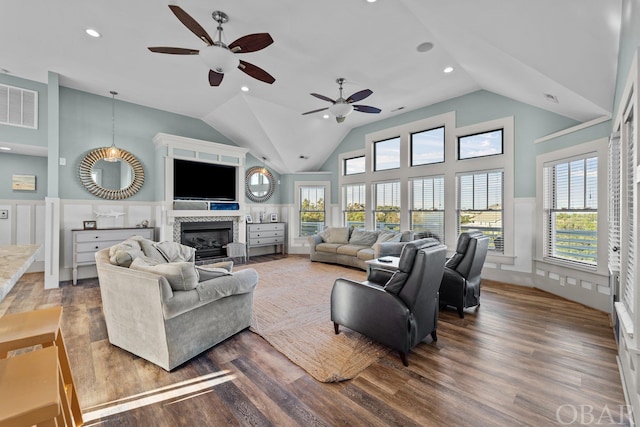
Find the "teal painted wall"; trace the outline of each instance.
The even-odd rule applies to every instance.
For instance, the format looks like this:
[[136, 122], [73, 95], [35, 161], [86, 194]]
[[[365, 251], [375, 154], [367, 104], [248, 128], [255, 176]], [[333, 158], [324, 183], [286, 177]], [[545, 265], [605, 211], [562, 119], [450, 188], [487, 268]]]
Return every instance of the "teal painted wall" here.
[[[155, 149], [152, 139], [159, 132], [231, 145], [235, 145], [234, 143], [201, 120], [121, 101], [116, 98], [115, 109], [115, 142], [117, 146], [134, 154], [142, 164], [145, 172], [145, 183], [140, 191], [128, 200], [143, 201], [157, 201], [157, 188], [164, 179], [164, 169], [158, 167], [155, 157]], [[60, 157], [66, 158], [68, 165], [60, 167], [60, 197], [64, 199], [99, 199], [86, 191], [81, 185], [77, 177], [78, 166], [84, 156], [92, 149], [112, 145], [112, 100], [110, 96], [99, 96], [68, 88], [60, 87]]]
[[295, 199], [295, 182], [318, 181], [331, 181], [332, 201], [334, 198], [334, 193], [338, 192], [336, 185], [332, 182], [337, 182], [337, 176], [333, 173], [329, 174], [325, 173], [307, 173], [303, 174], [286, 174], [281, 176], [282, 198], [282, 204], [293, 204]]
[[[466, 95], [421, 108], [354, 129], [346, 136], [339, 146], [329, 157], [320, 170], [332, 172], [332, 188], [338, 188], [339, 154], [365, 148], [365, 135], [369, 133], [434, 116], [452, 111], [456, 112], [456, 126], [460, 127], [505, 117], [514, 116], [515, 132], [515, 197], [535, 197], [535, 155], [541, 151], [550, 151], [561, 147], [554, 148], [552, 144], [538, 145], [532, 142], [536, 139], [579, 124], [574, 120], [490, 92], [481, 90]], [[338, 191], [332, 191], [332, 203], [338, 203]], [[592, 134], [593, 128], [585, 133]]]
[[[258, 159], [251, 154], [247, 154], [246, 161], [246, 171], [250, 168], [255, 166], [262, 167], [263, 165], [270, 171], [274, 178], [275, 185], [274, 192], [272, 196], [269, 200], [264, 203], [269, 204], [278, 204], [282, 203], [283, 197], [286, 199], [286, 191], [282, 187], [280, 183], [283, 175], [281, 175], [269, 166], [269, 162], [267, 161], [263, 163], [263, 159]], [[255, 206], [259, 206], [261, 203], [256, 203], [247, 198], [245, 192], [245, 201], [248, 205]]]
[[[37, 200], [44, 200], [47, 193], [48, 182], [47, 175], [47, 158], [30, 156], [15, 154], [8, 154], [0, 153], [0, 199]], [[12, 190], [12, 174], [25, 175], [36, 175], [36, 191], [22, 191]]]

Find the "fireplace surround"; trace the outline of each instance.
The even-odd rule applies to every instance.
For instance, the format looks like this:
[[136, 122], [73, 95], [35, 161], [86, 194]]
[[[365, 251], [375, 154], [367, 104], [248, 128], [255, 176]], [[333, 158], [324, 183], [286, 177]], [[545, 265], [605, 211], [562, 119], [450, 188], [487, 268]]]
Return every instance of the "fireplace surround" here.
[[222, 216], [220, 217], [176, 217], [174, 223], [173, 241], [178, 242], [196, 248], [196, 261], [226, 257], [226, 244], [233, 242], [238, 241], [238, 217], [234, 216]]

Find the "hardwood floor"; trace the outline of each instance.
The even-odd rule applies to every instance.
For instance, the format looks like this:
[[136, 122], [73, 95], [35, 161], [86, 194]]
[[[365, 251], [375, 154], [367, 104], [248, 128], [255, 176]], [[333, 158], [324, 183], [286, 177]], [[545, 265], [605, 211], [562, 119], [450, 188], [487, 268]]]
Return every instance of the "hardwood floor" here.
[[[596, 425], [629, 425], [616, 359], [616, 346], [608, 315], [535, 289], [485, 281], [482, 290], [482, 306], [476, 311], [468, 310], [461, 320], [453, 309], [440, 312], [437, 343], [421, 343], [409, 355], [409, 367], [404, 367], [396, 353], [391, 352], [351, 381], [334, 384], [320, 384], [251, 331], [243, 331], [169, 373], [108, 343], [97, 279], [80, 280], [77, 287], [66, 282], [58, 289], [43, 291], [43, 274], [33, 273], [24, 276], [0, 305], [0, 315], [57, 305], [63, 305], [63, 330], [82, 407], [88, 425], [117, 426], [318, 425], [491, 426], [591, 424]], [[279, 256], [253, 257], [251, 263], [275, 259]]]

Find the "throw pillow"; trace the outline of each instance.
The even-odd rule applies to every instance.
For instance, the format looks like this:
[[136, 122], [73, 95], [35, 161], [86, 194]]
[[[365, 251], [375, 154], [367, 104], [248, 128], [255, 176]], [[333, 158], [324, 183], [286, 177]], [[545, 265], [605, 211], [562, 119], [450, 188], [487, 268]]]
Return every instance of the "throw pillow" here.
[[128, 239], [123, 242], [113, 246], [109, 250], [110, 262], [115, 265], [126, 267], [128, 268], [134, 259], [140, 256], [145, 256], [137, 240]]
[[349, 241], [349, 229], [346, 227], [330, 227], [325, 231], [328, 233], [326, 238], [322, 238], [326, 243], [347, 244]]
[[131, 264], [130, 268], [136, 270], [144, 271], [164, 276], [169, 283], [173, 291], [187, 291], [195, 289], [198, 284], [198, 273], [193, 263], [189, 262], [181, 262], [161, 263], [153, 264], [158, 261], [154, 259], [149, 260], [148, 258], [138, 257]]
[[354, 245], [369, 246], [369, 247], [376, 243], [378, 236], [378, 231], [367, 231], [355, 229], [353, 232], [349, 240], [349, 244]]
[[384, 287], [384, 290], [390, 293], [397, 295], [402, 289], [408, 277], [408, 273], [398, 270], [394, 272], [394, 273]]
[[212, 279], [214, 279], [232, 274], [230, 271], [224, 268], [217, 268], [215, 267], [211, 268], [207, 268], [199, 266], [196, 266], [196, 270], [198, 273], [199, 277], [198, 281], [201, 282]]
[[149, 257], [161, 262], [166, 262], [166, 260], [160, 251], [154, 246], [155, 242], [145, 238], [141, 236], [134, 236], [130, 239], [138, 241], [143, 252], [145, 256]]
[[376, 243], [387, 242], [400, 242], [402, 235], [401, 233], [392, 231], [381, 231], [378, 236]]
[[178, 262], [193, 261], [195, 257], [195, 248], [189, 246], [183, 245], [179, 243], [170, 241], [164, 241], [162, 242], [154, 243], [153, 245], [163, 256], [167, 262]]

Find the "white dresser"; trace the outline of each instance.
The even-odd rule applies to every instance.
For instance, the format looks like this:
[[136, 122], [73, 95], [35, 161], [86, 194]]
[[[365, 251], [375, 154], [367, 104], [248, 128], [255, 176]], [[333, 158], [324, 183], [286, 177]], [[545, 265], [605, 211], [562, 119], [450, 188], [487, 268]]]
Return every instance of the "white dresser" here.
[[153, 240], [154, 232], [154, 228], [114, 228], [90, 230], [78, 229], [72, 230], [73, 273], [73, 284], [77, 284], [77, 266], [95, 265], [95, 253], [99, 250], [112, 246], [125, 240], [134, 235], [138, 235], [148, 239]]
[[250, 258], [250, 249], [254, 247], [275, 246], [281, 245], [281, 249], [283, 256], [285, 253], [285, 234], [286, 224], [281, 222], [277, 223], [247, 223], [247, 258]]

